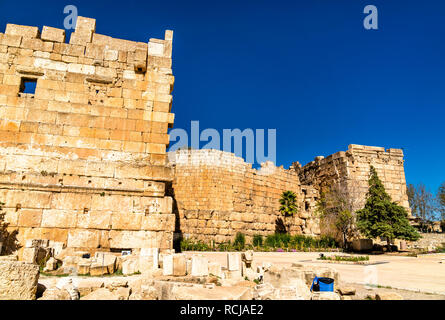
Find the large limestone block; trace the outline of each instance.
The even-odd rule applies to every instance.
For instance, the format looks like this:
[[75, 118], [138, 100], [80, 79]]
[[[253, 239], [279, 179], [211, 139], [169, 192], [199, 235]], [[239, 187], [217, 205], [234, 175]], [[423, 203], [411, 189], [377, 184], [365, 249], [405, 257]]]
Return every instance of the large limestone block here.
[[220, 264], [219, 263], [211, 262], [210, 262], [208, 266], [209, 270], [209, 274], [219, 277], [222, 277], [222, 268]]
[[121, 231], [115, 230], [111, 230], [109, 234], [110, 243], [110, 247], [119, 248], [146, 248], [148, 244], [158, 248], [157, 243], [158, 241], [156, 233], [151, 231], [126, 231], [128, 230]]
[[68, 236], [68, 242], [67, 246], [70, 247], [82, 247], [97, 248], [100, 242], [100, 232], [95, 230], [75, 229], [69, 231]]
[[104, 275], [109, 274], [109, 268], [108, 270], [107, 266], [103, 266], [102, 264], [98, 263], [92, 263], [90, 267], [90, 275], [93, 276], [100, 276]]
[[139, 270], [139, 261], [138, 257], [133, 256], [129, 256], [124, 258], [123, 257], [122, 266], [122, 273], [125, 275], [131, 275], [137, 273]]
[[49, 271], [53, 271], [57, 269], [57, 260], [55, 259], [56, 258], [50, 257], [46, 263], [44, 270], [45, 272]]
[[52, 287], [45, 290], [41, 298], [37, 299], [40, 300], [51, 300], [53, 301], [58, 300], [71, 300], [71, 297], [68, 291], [64, 289], [60, 289], [56, 287]]
[[85, 296], [80, 299], [83, 300], [128, 300], [129, 297], [131, 293], [131, 289], [129, 288], [118, 288], [115, 290], [110, 290], [106, 288], [100, 288]]
[[164, 276], [173, 275], [174, 269], [174, 260], [173, 256], [175, 255], [163, 255], [163, 274]]
[[183, 254], [177, 254], [173, 255], [173, 275], [176, 276], [185, 276], [186, 274], [186, 256]]
[[153, 256], [147, 255], [140, 255], [139, 258], [139, 272], [143, 273], [141, 274], [146, 274], [151, 272], [155, 269], [154, 268]]
[[56, 42], [64, 43], [65, 41], [65, 30], [61, 29], [53, 28], [52, 27], [44, 26], [42, 30], [41, 39], [45, 41], [49, 41]]
[[140, 252], [140, 256], [145, 256], [152, 257], [153, 264], [153, 268], [156, 269], [159, 267], [159, 248], [141, 248]]
[[373, 240], [371, 239], [359, 239], [357, 240], [353, 240], [352, 244], [353, 250], [357, 252], [364, 251], [368, 251], [372, 250], [373, 246]]
[[393, 292], [380, 292], [376, 294], [376, 300], [403, 300], [403, 298], [400, 294]]
[[171, 299], [174, 300], [252, 300], [252, 289], [247, 287], [240, 287], [236, 286], [232, 287], [220, 287], [208, 288], [193, 286], [194, 287], [178, 286], [174, 286], [171, 291]]
[[39, 31], [37, 27], [26, 26], [20, 25], [11, 24], [7, 24], [5, 34], [19, 36], [21, 36], [25, 38], [37, 38], [39, 34]]
[[77, 284], [77, 289], [78, 289], [81, 296], [84, 296], [104, 286], [104, 281], [101, 279], [87, 278], [89, 279], [79, 279], [78, 283]]
[[314, 277], [326, 277], [333, 278], [335, 286], [339, 283], [339, 277], [338, 273], [335, 269], [328, 267], [321, 267], [316, 265], [308, 266], [304, 266], [295, 264], [290, 267], [274, 266], [276, 265], [271, 266], [269, 270], [264, 273], [264, 282], [269, 283], [276, 288], [287, 286], [292, 286], [302, 281], [308, 286], [311, 287]]
[[241, 254], [239, 253], [227, 253], [227, 269], [230, 271], [236, 271], [241, 270]]
[[[117, 259], [115, 255], [104, 252], [96, 252], [95, 257], [96, 263], [99, 265], [106, 267], [109, 274], [113, 274], [115, 272], [116, 264]], [[90, 269], [90, 275], [91, 273], [91, 267]]]
[[198, 256], [193, 256], [191, 260], [191, 275], [194, 276], [208, 276], [209, 272], [208, 265], [208, 260], [206, 257]]
[[39, 277], [39, 268], [37, 265], [16, 261], [0, 260], [0, 300], [32, 300], [36, 299], [37, 286]]
[[313, 292], [311, 295], [311, 300], [341, 300], [340, 295], [334, 292]]

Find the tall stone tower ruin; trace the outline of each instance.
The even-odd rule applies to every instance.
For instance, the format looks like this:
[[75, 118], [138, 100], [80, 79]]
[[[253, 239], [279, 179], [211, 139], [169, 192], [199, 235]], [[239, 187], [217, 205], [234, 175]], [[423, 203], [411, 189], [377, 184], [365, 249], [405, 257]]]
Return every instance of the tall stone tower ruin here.
[[151, 39], [146, 43], [117, 39], [96, 33], [96, 20], [78, 16], [76, 28], [72, 34], [69, 43], [65, 43], [65, 31], [44, 26], [41, 33], [37, 27], [8, 24], [4, 34], [0, 33], [0, 200], [3, 204], [9, 229], [18, 231], [17, 238], [22, 247], [28, 239], [44, 239], [63, 243], [70, 248], [93, 250], [98, 248], [123, 249], [156, 247], [171, 248], [174, 226], [171, 198], [165, 196], [165, 183], [172, 180], [172, 172], [166, 165], [166, 147], [169, 141], [167, 130], [173, 125], [174, 115], [171, 111], [174, 78], [172, 74], [172, 31], [165, 31], [165, 39]]

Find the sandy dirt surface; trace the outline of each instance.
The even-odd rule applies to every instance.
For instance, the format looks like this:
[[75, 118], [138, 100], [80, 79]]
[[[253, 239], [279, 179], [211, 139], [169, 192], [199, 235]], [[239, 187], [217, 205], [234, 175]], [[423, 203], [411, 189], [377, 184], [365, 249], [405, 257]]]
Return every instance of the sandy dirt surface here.
[[[435, 254], [421, 255], [417, 257], [382, 255], [370, 255], [370, 265], [357, 265], [333, 263], [327, 263], [316, 260], [320, 253], [312, 252], [287, 252], [283, 253], [273, 252], [254, 252], [254, 263], [261, 264], [264, 262], [270, 262], [274, 264], [289, 265], [296, 263], [314, 265], [322, 265], [334, 268], [340, 273], [340, 279], [341, 283], [352, 284], [360, 288], [367, 284], [372, 284], [373, 286], [390, 287], [392, 292], [394, 289], [408, 291], [405, 295], [420, 299], [425, 296], [427, 298], [432, 299], [436, 296], [445, 297], [445, 254]], [[202, 254], [206, 256], [211, 260], [226, 265], [226, 254], [217, 252], [187, 252], [187, 255], [198, 254]], [[416, 292], [420, 292], [423, 294], [416, 296]], [[334, 255], [334, 253], [324, 253], [327, 255]]]

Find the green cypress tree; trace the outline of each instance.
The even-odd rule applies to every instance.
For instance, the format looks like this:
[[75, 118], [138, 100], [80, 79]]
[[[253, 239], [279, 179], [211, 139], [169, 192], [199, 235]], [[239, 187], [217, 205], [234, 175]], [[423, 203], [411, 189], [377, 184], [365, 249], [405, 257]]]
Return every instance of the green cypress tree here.
[[362, 235], [371, 238], [386, 237], [389, 248], [392, 239], [400, 239], [414, 241], [418, 240], [420, 237], [419, 233], [410, 225], [407, 212], [405, 208], [392, 201], [390, 196], [387, 193], [373, 166], [371, 165], [369, 182], [369, 188], [365, 205], [363, 209], [357, 211], [357, 226]]

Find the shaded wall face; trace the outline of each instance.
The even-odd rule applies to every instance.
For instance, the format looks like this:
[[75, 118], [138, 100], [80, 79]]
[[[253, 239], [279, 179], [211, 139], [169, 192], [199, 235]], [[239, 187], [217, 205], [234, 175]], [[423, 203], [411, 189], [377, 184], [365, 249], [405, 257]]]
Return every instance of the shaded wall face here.
[[[256, 234], [264, 235], [273, 234], [277, 228], [277, 219], [281, 220], [285, 227], [290, 227], [291, 234], [315, 234], [319, 233], [317, 220], [312, 218], [315, 207], [316, 191], [310, 187], [301, 186], [298, 177], [295, 172], [276, 167], [272, 164], [267, 164], [257, 171], [241, 159], [232, 154], [214, 150], [196, 150], [188, 151], [182, 150], [173, 155], [174, 159], [175, 176], [173, 184], [174, 194], [177, 205], [180, 230], [184, 237], [211, 243], [213, 241], [220, 243], [233, 240], [237, 232], [241, 232], [246, 235], [247, 241], [251, 241], [252, 236]], [[295, 192], [298, 198], [299, 212], [294, 218], [283, 218], [279, 211], [279, 200], [283, 192], [289, 190]]]
[[[5, 34], [0, 34], [0, 201], [5, 203], [6, 220], [10, 229], [19, 231], [17, 237], [22, 245], [29, 239], [48, 239], [77, 248], [112, 248], [171, 247], [174, 218], [171, 199], [165, 196], [165, 182], [172, 179], [171, 169], [166, 166], [167, 129], [173, 124], [174, 115], [170, 113], [174, 78], [171, 69], [172, 31], [167, 31], [163, 40], [151, 39], [147, 44], [117, 39], [95, 33], [95, 20], [79, 17], [75, 31], [66, 44], [64, 30], [44, 27], [41, 33], [36, 27], [8, 25]], [[35, 82], [35, 92], [25, 90], [29, 82]]]

